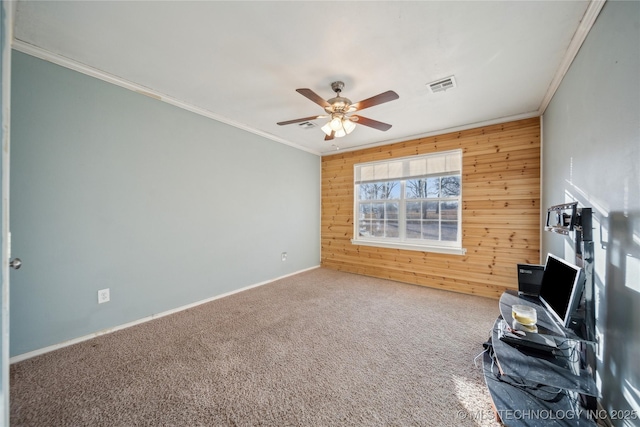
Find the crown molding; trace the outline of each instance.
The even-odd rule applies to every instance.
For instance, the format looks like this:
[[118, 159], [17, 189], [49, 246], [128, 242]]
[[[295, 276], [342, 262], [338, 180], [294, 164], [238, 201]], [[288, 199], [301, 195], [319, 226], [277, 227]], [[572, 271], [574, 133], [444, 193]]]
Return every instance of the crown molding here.
[[597, 18], [606, 1], [607, 0], [592, 0], [589, 4], [577, 29], [568, 47], [564, 57], [553, 78], [542, 101], [538, 111], [538, 115], [542, 116], [552, 99], [569, 69]]
[[[12, 48], [18, 51], [93, 77], [169, 104], [265, 138], [319, 156], [323, 156], [336, 154], [335, 150], [319, 152], [273, 135], [253, 128], [220, 115], [119, 77], [17, 39], [13, 39]], [[483, 126], [500, 123], [543, 115], [575, 58], [604, 5], [607, 0], [591, 0], [556, 72], [549, 86], [537, 111], [475, 123], [448, 129], [441, 129], [396, 140], [389, 140], [346, 148], [341, 148], [340, 151], [345, 152], [391, 144], [397, 142]]]
[[242, 123], [237, 122], [208, 110], [201, 108], [146, 87], [76, 61], [14, 38], [11, 47], [15, 50], [78, 72], [101, 80], [138, 93], [205, 117], [209, 118], [270, 140], [319, 156], [321, 153], [303, 146], [299, 145], [265, 132], [257, 130]]

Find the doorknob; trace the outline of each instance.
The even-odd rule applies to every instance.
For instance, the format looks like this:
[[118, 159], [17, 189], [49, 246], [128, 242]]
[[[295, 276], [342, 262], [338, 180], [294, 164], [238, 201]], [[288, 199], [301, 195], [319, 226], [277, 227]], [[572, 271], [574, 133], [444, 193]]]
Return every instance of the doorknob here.
[[9, 266], [14, 269], [16, 270], [21, 268], [22, 264], [22, 262], [20, 258], [14, 258], [9, 262]]

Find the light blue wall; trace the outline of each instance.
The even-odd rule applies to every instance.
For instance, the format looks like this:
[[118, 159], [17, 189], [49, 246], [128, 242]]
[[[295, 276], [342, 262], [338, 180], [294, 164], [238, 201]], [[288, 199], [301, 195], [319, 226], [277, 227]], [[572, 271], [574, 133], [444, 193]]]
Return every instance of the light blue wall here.
[[[605, 408], [639, 410], [640, 405], [640, 275], [640, 167], [640, 2], [607, 1], [543, 117], [543, 207], [575, 200], [594, 209], [595, 271], [597, 328], [602, 341], [598, 371]], [[557, 234], [543, 233], [542, 253], [552, 252], [562, 256], [569, 252], [566, 240]]]
[[[13, 67], [11, 205], [13, 253], [23, 259], [23, 268], [12, 276], [11, 314], [11, 355], [17, 355], [118, 325], [318, 265], [320, 261], [320, 158], [67, 69], [14, 51]], [[112, 302], [97, 305], [97, 290], [110, 287]], [[288, 261], [281, 262], [282, 251], [288, 252]]]

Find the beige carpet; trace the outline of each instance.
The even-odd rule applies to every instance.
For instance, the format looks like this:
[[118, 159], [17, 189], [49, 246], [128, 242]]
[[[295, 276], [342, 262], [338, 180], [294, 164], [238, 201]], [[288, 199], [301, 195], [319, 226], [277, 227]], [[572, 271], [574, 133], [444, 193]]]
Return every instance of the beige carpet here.
[[491, 418], [490, 401], [480, 369], [474, 366], [473, 359], [479, 353], [499, 310], [497, 301], [322, 269], [317, 269], [53, 352], [11, 365], [11, 422], [13, 426], [298, 426], [454, 426], [497, 425]]

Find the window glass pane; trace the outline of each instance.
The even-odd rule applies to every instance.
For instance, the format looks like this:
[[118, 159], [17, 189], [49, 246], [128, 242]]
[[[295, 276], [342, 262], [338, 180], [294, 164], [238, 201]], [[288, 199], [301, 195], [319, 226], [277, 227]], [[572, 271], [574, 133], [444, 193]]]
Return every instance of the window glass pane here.
[[385, 233], [385, 237], [395, 238], [399, 237], [398, 221], [396, 220], [391, 220], [393, 221], [388, 221], [386, 222]]
[[389, 220], [397, 220], [398, 218], [398, 206], [399, 206], [397, 202], [389, 203], [389, 202], [385, 204], [386, 214], [386, 219]]
[[412, 180], [406, 180], [406, 197], [410, 199], [413, 198], [427, 198], [427, 179], [414, 179]]
[[378, 183], [379, 189], [379, 199], [400, 199], [400, 190], [401, 186], [399, 181], [390, 181], [388, 182]]
[[442, 177], [441, 182], [441, 189], [442, 197], [451, 197], [460, 195], [460, 176], [445, 176], [447, 177]]
[[360, 212], [359, 218], [362, 219], [367, 219], [371, 218], [371, 205], [368, 203], [360, 203], [359, 213]]
[[363, 237], [367, 237], [371, 236], [371, 221], [361, 220], [359, 223], [359, 235]]
[[370, 200], [375, 198], [375, 192], [373, 186], [373, 184], [360, 184], [359, 199], [362, 200]]
[[384, 221], [382, 220], [373, 220], [371, 228], [371, 232], [372, 236], [377, 237], [384, 237]]
[[409, 220], [406, 223], [406, 238], [409, 239], [420, 239], [421, 237], [421, 221], [417, 221]]
[[444, 241], [456, 241], [458, 232], [458, 221], [444, 221], [441, 223], [442, 239]]
[[439, 240], [439, 225], [438, 221], [424, 221], [422, 225], [422, 238], [432, 240]]
[[374, 219], [384, 219], [384, 203], [373, 203], [371, 204], [372, 208], [372, 213], [371, 217]]
[[441, 202], [440, 206], [441, 208], [441, 218], [444, 222], [446, 220], [453, 221], [458, 221], [458, 201], [449, 201], [447, 202]]
[[424, 202], [422, 203], [423, 207], [423, 218], [425, 219], [438, 220], [439, 218], [439, 202], [435, 201], [433, 202]]
[[406, 218], [409, 219], [420, 219], [421, 217], [421, 202], [407, 202], [406, 205]]
[[390, 181], [388, 182], [384, 182], [360, 184], [359, 200], [373, 200], [396, 199], [400, 199], [400, 181]]
[[440, 179], [441, 178], [438, 177], [434, 178], [428, 178], [426, 179], [427, 183], [426, 182], [427, 190], [427, 197], [431, 198], [434, 197], [439, 197], [440, 195]]

